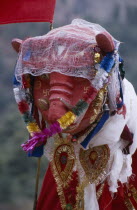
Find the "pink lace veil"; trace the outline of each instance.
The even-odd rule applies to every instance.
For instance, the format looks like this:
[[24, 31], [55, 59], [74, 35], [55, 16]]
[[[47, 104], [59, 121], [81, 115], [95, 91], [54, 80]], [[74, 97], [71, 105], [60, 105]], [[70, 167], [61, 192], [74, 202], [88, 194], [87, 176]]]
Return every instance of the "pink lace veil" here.
[[[66, 75], [71, 76], [86, 78], [91, 81], [95, 75], [95, 71], [93, 61], [93, 57], [95, 52], [93, 46], [96, 45], [95, 35], [106, 30], [98, 24], [90, 23], [86, 21], [79, 19], [74, 19], [71, 24], [53, 30], [43, 36], [39, 36], [26, 39], [22, 44], [17, 63], [16, 67], [15, 72], [16, 79], [20, 82], [23, 74], [30, 74], [34, 76], [38, 76], [43, 74], [47, 74], [53, 72], [58, 72]], [[96, 51], [100, 50], [96, 46]]]

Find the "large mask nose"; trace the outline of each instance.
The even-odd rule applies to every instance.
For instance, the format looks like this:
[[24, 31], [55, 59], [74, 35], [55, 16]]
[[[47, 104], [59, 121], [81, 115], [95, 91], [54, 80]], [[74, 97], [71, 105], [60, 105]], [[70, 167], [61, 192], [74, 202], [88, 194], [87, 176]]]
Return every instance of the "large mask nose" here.
[[52, 72], [50, 75], [50, 96], [49, 100], [50, 104], [48, 115], [48, 119], [51, 123], [55, 121], [65, 114], [68, 110], [67, 108], [61, 100], [62, 99], [71, 104], [72, 97], [73, 91], [73, 78], [56, 72]]

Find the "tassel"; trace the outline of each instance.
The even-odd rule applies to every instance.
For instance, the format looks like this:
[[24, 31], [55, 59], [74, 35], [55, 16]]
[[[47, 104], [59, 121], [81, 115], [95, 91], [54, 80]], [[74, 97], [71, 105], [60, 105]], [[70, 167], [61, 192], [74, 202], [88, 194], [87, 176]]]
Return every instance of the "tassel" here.
[[13, 81], [13, 85], [17, 85], [16, 86], [20, 85], [20, 81], [19, 83], [14, 75]]
[[45, 144], [46, 143], [46, 139], [56, 134], [61, 132], [62, 130], [59, 123], [57, 122], [56, 122], [49, 127], [51, 128], [45, 128], [43, 131], [34, 133], [32, 137], [28, 140], [26, 141], [28, 142], [23, 143], [21, 146], [24, 151], [29, 152], [32, 154], [32, 153], [36, 147], [38, 147]]
[[103, 59], [100, 64], [100, 67], [104, 69], [105, 71], [109, 73], [111, 70], [115, 62], [113, 57], [113, 53], [107, 53], [107, 54]]
[[44, 149], [44, 145], [40, 145], [42, 146], [37, 147], [36, 146], [32, 152], [29, 151], [28, 153], [28, 157], [41, 157], [43, 155]]

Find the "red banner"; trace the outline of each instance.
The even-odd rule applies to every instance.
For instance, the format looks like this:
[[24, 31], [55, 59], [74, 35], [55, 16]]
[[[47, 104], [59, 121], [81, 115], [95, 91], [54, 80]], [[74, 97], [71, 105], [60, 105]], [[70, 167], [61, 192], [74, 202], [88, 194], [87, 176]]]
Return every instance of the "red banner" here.
[[56, 0], [1, 0], [0, 3], [0, 24], [16, 23], [25, 22], [53, 22], [53, 18], [55, 5]]

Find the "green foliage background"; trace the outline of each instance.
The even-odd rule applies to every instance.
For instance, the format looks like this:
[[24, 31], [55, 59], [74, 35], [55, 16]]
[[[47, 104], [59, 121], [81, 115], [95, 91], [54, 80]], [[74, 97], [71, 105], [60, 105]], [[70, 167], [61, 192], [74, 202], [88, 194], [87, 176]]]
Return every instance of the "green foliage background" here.
[[[22, 39], [31, 36], [44, 35], [49, 29], [49, 24], [45, 23], [24, 23], [20, 24], [0, 25], [0, 70], [1, 74], [0, 79], [0, 115], [1, 119], [0, 126], [0, 210], [32, 209], [32, 202], [34, 194], [34, 189], [36, 166], [37, 159], [33, 158], [28, 158], [25, 153], [21, 150], [20, 145], [23, 142], [28, 139], [28, 135], [14, 100], [12, 89], [12, 81], [17, 55], [12, 49], [10, 42], [15, 37]], [[68, 23], [75, 17], [80, 17], [92, 22], [97, 22], [108, 30], [114, 37], [122, 42], [120, 49], [121, 54], [125, 61], [126, 76], [133, 84], [137, 92], [137, 68], [136, 70], [137, 62], [137, 22], [136, 24], [137, 16], [137, 6], [133, 5], [126, 5], [126, 19], [121, 21], [119, 14], [120, 12], [119, 7], [113, 6], [113, 12], [105, 21], [98, 11], [94, 17], [92, 14], [86, 13], [86, 9], [82, 11], [82, 6], [74, 3], [73, 8], [71, 4], [66, 4], [70, 1], [61, 0], [57, 2], [55, 17], [55, 21], [54, 28]], [[43, 178], [47, 165], [47, 161], [44, 157], [42, 161], [41, 179]], [[100, 0], [97, 0], [103, 10], [105, 10], [105, 0], [102, 4]], [[93, 1], [90, 2], [91, 9]], [[68, 16], [64, 16], [64, 14], [68, 14]], [[88, 7], [89, 9], [89, 2]]]

